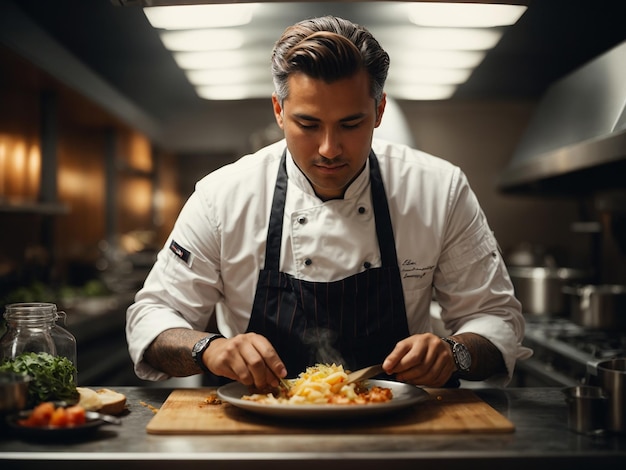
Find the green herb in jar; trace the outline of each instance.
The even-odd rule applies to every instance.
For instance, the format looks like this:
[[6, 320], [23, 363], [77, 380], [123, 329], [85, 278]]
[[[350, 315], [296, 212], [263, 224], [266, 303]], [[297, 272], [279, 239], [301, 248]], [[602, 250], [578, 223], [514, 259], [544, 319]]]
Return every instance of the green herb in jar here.
[[79, 397], [75, 380], [76, 368], [72, 362], [65, 357], [56, 356], [43, 352], [38, 353], [32, 352], [21, 353], [13, 359], [5, 360], [0, 366], [0, 371], [7, 371], [30, 376], [31, 380], [29, 387], [29, 405], [33, 406], [44, 401], [65, 401], [72, 404], [77, 401]]

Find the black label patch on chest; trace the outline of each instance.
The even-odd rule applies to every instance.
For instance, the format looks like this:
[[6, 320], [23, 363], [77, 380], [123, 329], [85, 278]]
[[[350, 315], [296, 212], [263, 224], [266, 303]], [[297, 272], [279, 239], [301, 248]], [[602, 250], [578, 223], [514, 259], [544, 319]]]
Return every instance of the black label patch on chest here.
[[186, 263], [188, 264], [190, 263], [191, 253], [190, 251], [184, 248], [176, 242], [177, 241], [172, 240], [169, 247], [172, 252], [178, 257]]

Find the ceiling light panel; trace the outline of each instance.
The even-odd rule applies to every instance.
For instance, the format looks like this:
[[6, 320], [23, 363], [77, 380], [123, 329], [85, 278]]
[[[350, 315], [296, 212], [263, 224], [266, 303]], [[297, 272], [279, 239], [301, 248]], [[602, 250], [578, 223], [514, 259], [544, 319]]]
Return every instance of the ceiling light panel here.
[[201, 51], [218, 50], [237, 49], [243, 46], [245, 39], [245, 35], [241, 30], [221, 28], [223, 29], [207, 29], [183, 31], [166, 31], [160, 33], [160, 37], [164, 45], [168, 50], [175, 51]]
[[252, 19], [254, 11], [258, 8], [258, 4], [251, 3], [247, 4], [219, 4], [167, 6], [147, 7], [142, 9], [148, 20], [154, 28], [172, 30], [238, 26], [248, 24]]
[[503, 32], [500, 28], [487, 29], [473, 28], [426, 28], [414, 26], [406, 27], [388, 27], [377, 29], [375, 35], [380, 38], [381, 44], [395, 44], [399, 43], [406, 48], [415, 48], [435, 50], [473, 50], [477, 51], [492, 49], [499, 41]]
[[212, 100], [237, 100], [261, 98], [267, 99], [274, 91], [272, 84], [267, 85], [253, 84], [255, 85], [245, 84], [242, 85], [208, 86], [200, 86], [196, 87], [197, 94], [202, 98]]
[[229, 51], [185, 52], [178, 52], [173, 54], [174, 59], [180, 68], [184, 70], [216, 69], [249, 66], [255, 66], [261, 64], [268, 66], [268, 78], [270, 73], [269, 68], [271, 53], [271, 47], [266, 48], [260, 47], [255, 48], [248, 48]]
[[473, 70], [471, 69], [456, 69], [452, 68], [442, 69], [430, 69], [418, 67], [406, 67], [395, 70], [395, 74], [390, 71], [388, 82], [389, 86], [399, 85], [416, 84], [458, 85], [467, 81]]
[[465, 3], [418, 2], [406, 6], [408, 13], [409, 20], [415, 24], [422, 26], [439, 27], [481, 27], [485, 28], [514, 25], [526, 10], [527, 6], [517, 5], [495, 4]]
[[460, 69], [474, 68], [480, 64], [486, 55], [486, 51], [437, 51], [421, 49], [412, 49], [405, 47], [393, 47], [397, 50], [389, 50], [392, 57], [391, 64], [392, 69], [397, 65], [400, 67], [407, 66], [418, 66], [428, 68], [462, 68]]
[[243, 67], [203, 70], [189, 70], [185, 72], [189, 81], [194, 85], [200, 86], [209, 85], [218, 85], [254, 83], [263, 83], [267, 85], [271, 85], [270, 71], [269, 65], [265, 67], [261, 66], [253, 67]]
[[451, 98], [456, 89], [456, 85], [396, 85], [387, 87], [387, 92], [389, 96], [397, 99], [416, 100], [443, 100]]

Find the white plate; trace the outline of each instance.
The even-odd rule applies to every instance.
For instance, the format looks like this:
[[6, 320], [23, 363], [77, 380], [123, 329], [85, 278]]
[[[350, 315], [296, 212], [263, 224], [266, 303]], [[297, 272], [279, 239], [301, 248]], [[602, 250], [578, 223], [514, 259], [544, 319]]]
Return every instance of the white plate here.
[[230, 383], [219, 388], [217, 392], [220, 399], [242, 409], [256, 413], [272, 416], [281, 417], [313, 419], [328, 418], [367, 417], [374, 415], [386, 414], [430, 399], [428, 393], [419, 387], [399, 382], [382, 380], [367, 380], [369, 387], [378, 386], [392, 389], [393, 397], [389, 402], [358, 405], [321, 404], [317, 405], [273, 404], [265, 404], [243, 399], [242, 396], [251, 394], [248, 387], [237, 382]]

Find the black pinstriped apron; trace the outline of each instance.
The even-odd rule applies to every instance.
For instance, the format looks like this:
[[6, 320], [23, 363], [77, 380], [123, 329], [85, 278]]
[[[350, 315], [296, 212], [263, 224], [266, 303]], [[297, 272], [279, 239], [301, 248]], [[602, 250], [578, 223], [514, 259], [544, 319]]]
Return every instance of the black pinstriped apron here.
[[369, 157], [371, 189], [376, 229], [382, 260], [381, 268], [371, 268], [342, 280], [326, 283], [300, 280], [279, 270], [280, 253], [283, 219], [288, 179], [286, 169], [286, 152], [282, 157], [275, 189], [268, 230], [265, 265], [260, 272], [250, 320], [247, 331], [262, 334], [272, 343], [286, 366], [290, 377], [295, 376], [309, 365], [334, 362], [352, 370], [383, 361], [398, 341], [409, 335], [402, 287], [388, 205], [377, 159], [372, 150]]

